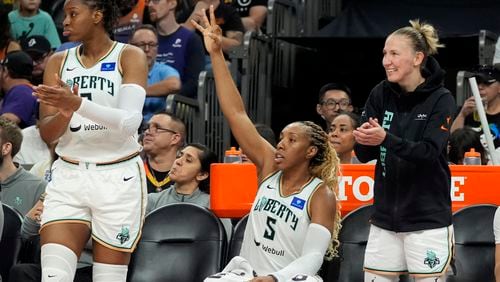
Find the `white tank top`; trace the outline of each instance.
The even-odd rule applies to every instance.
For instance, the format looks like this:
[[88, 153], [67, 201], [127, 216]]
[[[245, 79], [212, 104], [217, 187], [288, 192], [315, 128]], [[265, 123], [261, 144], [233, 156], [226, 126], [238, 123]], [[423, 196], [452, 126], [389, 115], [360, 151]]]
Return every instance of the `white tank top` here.
[[309, 224], [310, 224], [309, 203], [312, 195], [322, 182], [322, 180], [315, 177], [305, 184], [299, 192], [286, 197], [282, 196], [281, 191], [281, 181], [282, 171], [277, 171], [268, 177], [261, 183], [255, 200], [251, 209], [246, 227], [240, 255], [248, 260], [258, 275], [266, 275], [270, 273], [275, 272], [285, 267], [300, 256]]
[[[130, 155], [140, 150], [140, 146], [137, 140], [137, 135], [128, 135], [118, 130], [113, 130], [74, 113], [66, 131], [59, 140], [56, 150], [58, 155], [75, 160], [94, 163], [101, 162], [110, 162]], [[81, 45], [65, 51], [65, 55], [60, 71], [60, 78], [69, 85], [79, 84], [79, 95], [84, 99], [88, 99], [95, 103], [108, 107], [114, 108], [118, 106], [122, 76], [120, 65], [120, 55], [126, 44], [114, 42], [108, 53], [93, 66], [88, 68], [83, 65], [79, 53]]]

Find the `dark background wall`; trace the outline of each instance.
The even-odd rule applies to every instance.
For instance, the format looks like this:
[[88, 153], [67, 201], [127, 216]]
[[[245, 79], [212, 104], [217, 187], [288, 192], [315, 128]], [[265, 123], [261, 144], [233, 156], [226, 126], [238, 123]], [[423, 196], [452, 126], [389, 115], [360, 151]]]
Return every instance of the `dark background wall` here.
[[287, 124], [296, 120], [314, 120], [323, 126], [323, 122], [315, 111], [319, 87], [326, 83], [337, 81], [343, 82], [350, 86], [353, 92], [353, 103], [355, 107], [362, 108], [372, 88], [385, 77], [381, 61], [385, 37], [398, 28], [409, 25], [408, 20], [416, 18], [430, 22], [439, 30], [439, 36], [446, 47], [440, 50], [436, 58], [446, 72], [445, 86], [455, 94], [457, 71], [472, 68], [479, 63], [478, 49], [479, 41], [478, 36], [479, 30], [484, 29], [500, 34], [500, 1], [484, 0], [480, 1], [466, 0], [437, 0], [433, 1], [391, 0], [345, 0], [342, 12], [318, 33], [307, 36], [280, 38], [284, 42], [291, 44], [297, 49], [290, 64], [290, 79], [288, 83], [276, 82], [273, 86], [273, 104], [272, 127], [278, 133]]

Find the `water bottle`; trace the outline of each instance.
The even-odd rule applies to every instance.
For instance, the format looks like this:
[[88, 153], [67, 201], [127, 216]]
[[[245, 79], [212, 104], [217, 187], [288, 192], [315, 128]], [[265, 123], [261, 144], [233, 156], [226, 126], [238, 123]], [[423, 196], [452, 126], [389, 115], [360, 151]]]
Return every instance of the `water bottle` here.
[[466, 152], [464, 155], [463, 164], [466, 165], [481, 165], [481, 155], [478, 151], [477, 153], [474, 148], [471, 148], [470, 151]]
[[241, 151], [237, 150], [236, 149], [235, 147], [231, 147], [230, 150], [226, 150], [225, 153], [224, 159], [224, 163], [242, 163]]

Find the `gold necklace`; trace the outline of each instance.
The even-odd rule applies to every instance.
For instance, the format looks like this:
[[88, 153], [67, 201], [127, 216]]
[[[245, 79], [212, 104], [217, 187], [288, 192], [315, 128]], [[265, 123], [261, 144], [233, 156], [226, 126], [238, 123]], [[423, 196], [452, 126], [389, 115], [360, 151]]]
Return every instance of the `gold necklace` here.
[[150, 170], [150, 166], [148, 161], [146, 161], [145, 163], [144, 161], [144, 166], [147, 178], [155, 187], [155, 191], [158, 192], [159, 192], [163, 190], [162, 187], [169, 182], [170, 182], [170, 178], [168, 174], [166, 176], [162, 181], [158, 181], [156, 177], [152, 168]]

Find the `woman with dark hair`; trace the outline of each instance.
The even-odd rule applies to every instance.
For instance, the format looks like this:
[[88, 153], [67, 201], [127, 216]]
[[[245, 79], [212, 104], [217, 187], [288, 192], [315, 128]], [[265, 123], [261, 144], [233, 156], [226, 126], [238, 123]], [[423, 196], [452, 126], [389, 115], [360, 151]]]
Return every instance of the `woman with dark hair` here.
[[344, 111], [339, 114], [334, 118], [329, 127], [329, 139], [339, 158], [341, 164], [351, 164], [354, 150], [355, 141], [353, 131], [360, 126], [360, 122], [359, 117], [355, 114], [351, 112]]
[[148, 71], [146, 57], [143, 51], [137, 47], [113, 41], [109, 35], [119, 16], [119, 7], [126, 4], [121, 1], [66, 0], [64, 7], [64, 34], [71, 41], [80, 41], [81, 45], [55, 54], [49, 59], [44, 75], [44, 84], [34, 87], [34, 93], [40, 102], [40, 133], [46, 143], [58, 142], [55, 151], [61, 157], [53, 163], [51, 181], [48, 185], [41, 222], [41, 249], [42, 281], [73, 281], [77, 260], [91, 235], [93, 245], [93, 281], [125, 281], [130, 257], [140, 238], [144, 218], [147, 193], [144, 168], [139, 153], [141, 147], [137, 141], [137, 132], [142, 120], [142, 109], [145, 98], [145, 89]]
[[208, 148], [202, 144], [192, 143], [184, 147], [179, 153], [171, 168], [169, 175], [170, 179], [175, 183], [168, 188], [158, 193], [152, 193], [148, 194], [147, 213], [159, 207], [172, 203], [185, 202], [197, 204], [204, 207], [209, 208], [209, 200], [210, 164], [217, 162], [217, 156]]
[[0, 3], [0, 61], [3, 61], [7, 53], [17, 50], [21, 50], [21, 46], [12, 37], [10, 31], [10, 22], [8, 16], [9, 11], [7, 7], [4, 3]]
[[469, 151], [473, 148], [477, 152], [481, 153], [481, 162], [483, 165], [487, 164], [487, 159], [484, 147], [482, 146], [480, 138], [480, 134], [471, 128], [467, 126], [456, 129], [451, 135], [449, 140], [448, 147], [448, 157], [450, 164], [462, 165], [465, 153]]

